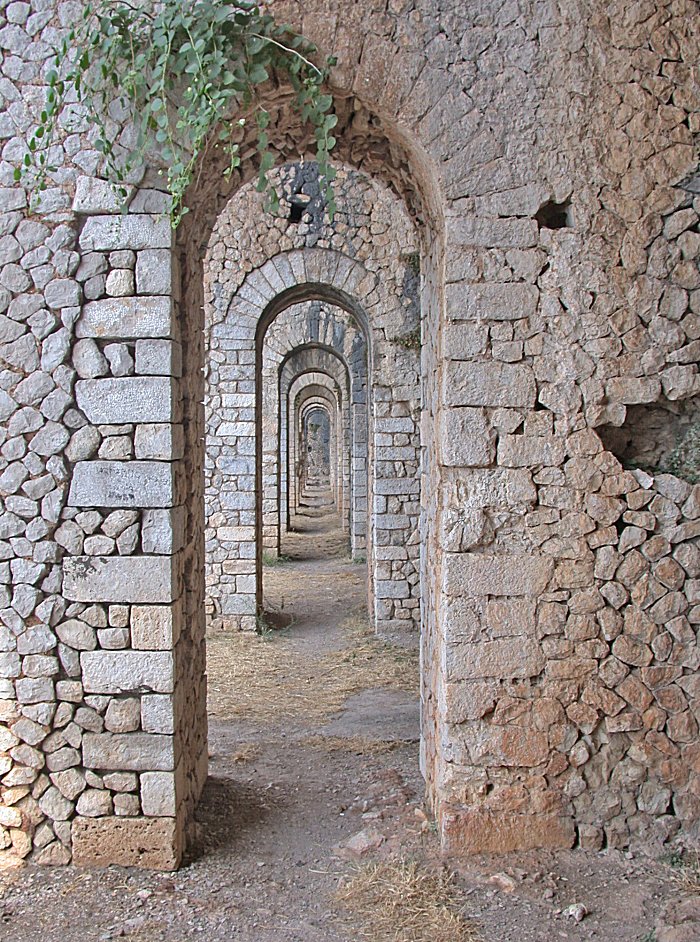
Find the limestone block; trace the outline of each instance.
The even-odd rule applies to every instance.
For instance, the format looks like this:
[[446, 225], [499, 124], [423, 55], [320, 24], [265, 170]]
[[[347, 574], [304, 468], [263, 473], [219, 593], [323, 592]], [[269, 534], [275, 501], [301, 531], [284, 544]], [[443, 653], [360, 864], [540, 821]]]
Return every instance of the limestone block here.
[[534, 677], [541, 673], [545, 665], [545, 658], [540, 644], [535, 640], [517, 637], [448, 646], [446, 667], [449, 681], [480, 679], [506, 679]]
[[182, 352], [179, 344], [169, 340], [155, 339], [136, 341], [136, 372], [143, 375], [182, 376]]
[[146, 772], [141, 775], [141, 800], [143, 812], [147, 817], [175, 816], [176, 811], [176, 801], [175, 778], [174, 774], [170, 772]]
[[564, 441], [553, 436], [511, 435], [500, 436], [498, 447], [498, 464], [507, 467], [531, 467], [535, 465], [558, 466], [563, 463], [565, 455], [565, 446]]
[[174, 767], [174, 741], [172, 736], [138, 732], [120, 734], [108, 733], [86, 733], [83, 738], [83, 765], [89, 769], [116, 771], [171, 771]]
[[448, 285], [446, 291], [448, 316], [453, 320], [516, 320], [534, 315], [539, 297], [539, 291], [535, 286], [517, 283], [499, 284], [470, 284], [461, 282]]
[[[160, 508], [172, 506], [173, 501], [173, 464], [151, 461], [84, 461], [75, 465], [68, 501], [69, 506], [79, 507], [130, 508]], [[153, 552], [144, 546], [144, 553]], [[171, 550], [159, 550], [156, 552], [168, 552]]]
[[176, 596], [176, 588], [172, 557], [162, 556], [99, 557], [78, 556], [67, 558], [64, 562], [63, 596], [71, 601], [162, 604], [173, 601]]
[[172, 606], [141, 606], [137, 605], [132, 607], [131, 614], [131, 624], [132, 646], [138, 650], [159, 651], [171, 649], [179, 634], [179, 622], [175, 611]]
[[91, 423], [98, 424], [169, 423], [173, 421], [173, 390], [171, 378], [163, 377], [127, 377], [123, 378], [83, 380], [76, 383], [76, 397], [78, 405]]
[[155, 694], [144, 694], [141, 698], [141, 721], [142, 729], [146, 732], [165, 734], [172, 734], [174, 730], [174, 708], [173, 701], [171, 696]]
[[168, 338], [172, 330], [172, 303], [168, 297], [127, 298], [112, 298], [88, 302], [84, 305], [81, 316], [76, 326], [76, 337], [81, 338], [93, 338], [121, 340], [147, 338]]
[[652, 377], [620, 377], [609, 380], [606, 386], [606, 393], [609, 399], [614, 402], [620, 402], [628, 405], [649, 403], [657, 401], [661, 393], [661, 385], [660, 380]]
[[168, 249], [149, 249], [138, 252], [136, 266], [136, 284], [138, 295], [170, 295], [173, 285], [173, 275], [172, 254]]
[[172, 231], [168, 217], [162, 216], [153, 216], [145, 214], [132, 214], [117, 216], [102, 216], [98, 215], [88, 218], [80, 234], [80, 247], [83, 252], [90, 251], [139, 250], [157, 248], [170, 248], [172, 243]]
[[576, 832], [573, 821], [570, 817], [554, 814], [515, 814], [476, 810], [448, 810], [443, 811], [440, 821], [444, 852], [451, 854], [504, 853], [545, 848], [571, 848], [576, 838]]
[[474, 246], [516, 248], [526, 248], [536, 245], [538, 240], [538, 226], [536, 221], [528, 219], [513, 219], [487, 218], [456, 213], [447, 218], [448, 242], [455, 248], [459, 246]]
[[483, 410], [471, 408], [442, 410], [440, 418], [440, 436], [443, 464], [450, 466], [475, 467], [491, 464], [494, 456], [494, 446], [490, 435], [488, 422]]
[[135, 434], [135, 453], [137, 459], [151, 459], [164, 461], [171, 460], [176, 460], [184, 456], [184, 433], [181, 425], [153, 423], [146, 423], [137, 426]]
[[185, 507], [181, 506], [170, 510], [148, 510], [144, 512], [142, 527], [142, 548], [144, 553], [165, 554], [171, 554], [175, 553], [184, 546], [186, 512]]
[[158, 693], [170, 693], [173, 689], [173, 665], [172, 654], [167, 651], [150, 651], [146, 652], [118, 650], [84, 652], [81, 656], [82, 682], [85, 692], [115, 694], [141, 690], [146, 690]]
[[475, 553], [459, 554], [446, 554], [444, 566], [444, 591], [451, 596], [465, 595], [474, 596], [537, 596], [545, 590], [553, 573], [554, 565], [553, 560], [543, 557], [505, 555], [499, 556], [489, 556]]
[[530, 408], [534, 406], [536, 391], [535, 381], [531, 368], [521, 364], [505, 364], [494, 361], [464, 364], [450, 361], [446, 367], [444, 385], [444, 401], [449, 406], [466, 406], [517, 407]]
[[[106, 181], [86, 176], [79, 176], [76, 181], [76, 189], [72, 207], [74, 212], [85, 215], [96, 215], [108, 213], [119, 213], [122, 208], [123, 199], [115, 190], [114, 186]], [[133, 193], [133, 186], [126, 184], [127, 194], [125, 202], [128, 203]]]
[[73, 860], [77, 866], [94, 866], [103, 867], [113, 864], [129, 867], [136, 866], [159, 870], [175, 870], [179, 866], [182, 855], [182, 838], [176, 820], [172, 818], [150, 818], [106, 817], [93, 819], [76, 818], [72, 825], [72, 838]]

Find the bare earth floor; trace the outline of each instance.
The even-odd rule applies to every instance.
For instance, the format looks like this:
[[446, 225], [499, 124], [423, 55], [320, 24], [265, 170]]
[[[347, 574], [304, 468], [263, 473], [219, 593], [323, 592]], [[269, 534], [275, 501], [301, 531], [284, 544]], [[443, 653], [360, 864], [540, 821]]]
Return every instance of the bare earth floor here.
[[[432, 935], [386, 936], [355, 923], [335, 896], [340, 881], [368, 861], [398, 858], [415, 861], [427, 871], [441, 868], [434, 831], [422, 810], [422, 782], [418, 767], [418, 680], [415, 654], [375, 642], [365, 629], [366, 568], [346, 557], [346, 541], [332, 518], [310, 508], [284, 546], [286, 561], [265, 567], [265, 595], [269, 624], [284, 625], [255, 636], [221, 633], [208, 639], [211, 752], [210, 777], [199, 809], [197, 841], [184, 868], [174, 875], [116, 868], [100, 871], [27, 867], [0, 874], [0, 940], [18, 942], [92, 942], [122, 939], [138, 942], [182, 942], [188, 940], [259, 942], [433, 942]], [[700, 892], [685, 894], [667, 865], [641, 856], [573, 852], [472, 859], [456, 868], [464, 913], [482, 942], [550, 942], [554, 940], [605, 940], [611, 942], [697, 942], [700, 938]], [[579, 922], [566, 912], [572, 904], [582, 904], [588, 914]]]

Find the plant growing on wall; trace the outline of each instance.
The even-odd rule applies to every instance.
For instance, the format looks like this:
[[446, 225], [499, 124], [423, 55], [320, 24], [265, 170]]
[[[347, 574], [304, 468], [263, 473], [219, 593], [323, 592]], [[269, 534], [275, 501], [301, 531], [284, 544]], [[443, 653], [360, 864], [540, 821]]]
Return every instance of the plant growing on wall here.
[[[333, 209], [331, 183], [335, 173], [329, 162], [336, 116], [330, 113], [332, 98], [322, 90], [331, 59], [320, 69], [310, 59], [316, 50], [309, 42], [247, 0], [159, 0], [158, 4], [134, 0], [91, 0], [85, 4], [82, 21], [71, 29], [59, 48], [47, 74], [48, 90], [46, 103], [22, 166], [15, 173], [16, 180], [29, 175], [38, 194], [45, 189], [51, 169], [50, 150], [60, 123], [78, 103], [95, 129], [94, 146], [104, 155], [107, 175], [123, 199], [126, 195], [125, 182], [136, 167], [145, 163], [149, 152], [157, 152], [166, 167], [167, 188], [172, 198], [171, 220], [175, 228], [186, 211], [183, 200], [203, 151], [214, 144], [226, 149], [229, 175], [240, 164], [238, 137], [245, 120], [255, 122], [259, 160], [259, 190], [268, 190], [267, 173], [274, 163], [267, 132], [270, 116], [260, 102], [259, 91], [274, 73], [287, 77], [293, 89], [296, 109], [314, 128], [318, 166], [330, 213]], [[126, 112], [134, 132], [113, 141], [110, 131], [115, 107]]]

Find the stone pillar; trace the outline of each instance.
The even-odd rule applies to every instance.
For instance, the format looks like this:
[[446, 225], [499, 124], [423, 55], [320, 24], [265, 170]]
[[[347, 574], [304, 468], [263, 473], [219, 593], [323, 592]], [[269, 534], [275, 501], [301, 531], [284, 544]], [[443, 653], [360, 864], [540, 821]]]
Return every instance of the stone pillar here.
[[[58, 685], [58, 696], [77, 706], [76, 721], [82, 713], [79, 766], [69, 763], [79, 793], [72, 823], [73, 858], [76, 863], [139, 865], [167, 869], [177, 867], [182, 855], [187, 799], [203, 785], [202, 748], [206, 730], [200, 730], [199, 755], [188, 726], [201, 711], [192, 705], [202, 690], [183, 684], [181, 646], [187, 646], [183, 565], [187, 520], [180, 385], [181, 361], [170, 230], [167, 218], [138, 214], [123, 216], [96, 214], [86, 220], [79, 239], [84, 261], [102, 258], [108, 271], [106, 288], [117, 296], [86, 302], [75, 327], [80, 378], [75, 385], [76, 403], [96, 441], [103, 444], [77, 454], [64, 515], [64, 542], [71, 525], [92, 534], [72, 545], [63, 565], [63, 595], [78, 617], [56, 626], [64, 668], [73, 683]], [[99, 208], [82, 199], [82, 212]]]

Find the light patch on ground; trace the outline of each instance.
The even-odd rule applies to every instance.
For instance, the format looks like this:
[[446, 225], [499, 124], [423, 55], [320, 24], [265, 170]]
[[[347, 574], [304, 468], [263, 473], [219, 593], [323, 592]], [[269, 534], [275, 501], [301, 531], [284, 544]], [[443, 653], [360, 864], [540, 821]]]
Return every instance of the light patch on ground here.
[[376, 638], [367, 627], [366, 616], [356, 614], [346, 619], [340, 627], [343, 643], [337, 649], [325, 650], [301, 643], [282, 632], [268, 637], [242, 632], [220, 632], [208, 638], [209, 713], [217, 718], [244, 716], [267, 722], [277, 721], [280, 717], [321, 719], [336, 713], [348, 697], [372, 687], [415, 692], [419, 686], [417, 653], [388, 644]]
[[360, 937], [375, 942], [476, 942], [478, 936], [474, 927], [462, 915], [462, 898], [450, 875], [443, 870], [434, 872], [423, 869], [415, 862], [393, 861], [365, 865], [346, 878], [338, 891], [338, 897], [359, 927]]

